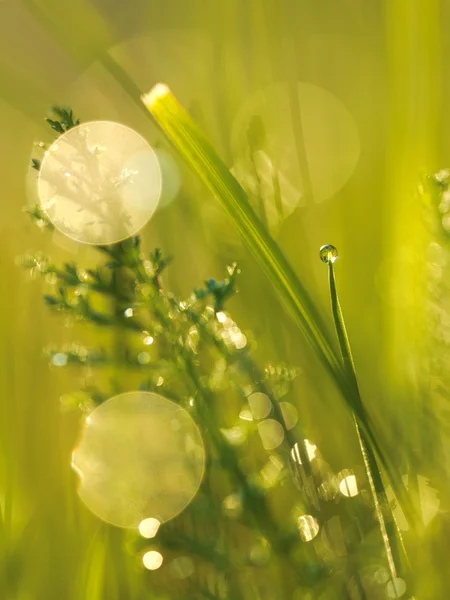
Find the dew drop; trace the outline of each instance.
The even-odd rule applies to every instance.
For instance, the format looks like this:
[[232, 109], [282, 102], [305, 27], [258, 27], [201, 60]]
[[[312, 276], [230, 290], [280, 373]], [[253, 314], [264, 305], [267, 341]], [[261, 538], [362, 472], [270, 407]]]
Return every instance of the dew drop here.
[[335, 262], [335, 261], [338, 257], [338, 252], [336, 248], [332, 245], [327, 244], [327, 245], [322, 246], [320, 249], [320, 259], [325, 263], [329, 265]]

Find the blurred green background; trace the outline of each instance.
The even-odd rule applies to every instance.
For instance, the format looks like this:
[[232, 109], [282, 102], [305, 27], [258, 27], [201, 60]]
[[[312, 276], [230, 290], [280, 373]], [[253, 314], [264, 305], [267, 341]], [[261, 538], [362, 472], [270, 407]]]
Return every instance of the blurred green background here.
[[[47, 364], [42, 348], [96, 335], [50, 316], [40, 299], [47, 286], [42, 280], [31, 281], [15, 259], [29, 250], [43, 250], [57, 261], [74, 260], [85, 266], [96, 259], [90, 250], [57, 236], [40, 232], [21, 211], [33, 199], [35, 174], [28, 169], [35, 141], [50, 139], [43, 119], [52, 104], [69, 105], [82, 120], [111, 119], [136, 129], [152, 143], [166, 144], [138, 98], [159, 81], [165, 81], [202, 127], [228, 165], [243, 183], [267, 199], [265, 207], [256, 207], [330, 323], [326, 272], [317, 251], [325, 242], [337, 245], [342, 259], [337, 264], [338, 281], [364, 400], [399, 465], [411, 463], [440, 497], [439, 513], [419, 539], [410, 541], [422, 549], [415, 560], [423, 568], [422, 598], [446, 598], [448, 479], [446, 344], [434, 345], [436, 332], [446, 327], [446, 295], [440, 298], [440, 318], [434, 330], [428, 317], [428, 248], [440, 242], [428, 226], [419, 187], [422, 176], [450, 165], [447, 67], [449, 2], [445, 0], [321, 0], [242, 0], [164, 0], [119, 2], [115, 0], [0, 1], [0, 150], [2, 181], [1, 255], [0, 506], [9, 530], [0, 532], [2, 564], [0, 598], [13, 599], [145, 598], [139, 561], [122, 555], [120, 533], [102, 527], [78, 502], [69, 462], [81, 419], [78, 413], [61, 411], [59, 398], [93, 375], [86, 372], [62, 373]], [[181, 176], [181, 190], [174, 200], [159, 209], [142, 235], [147, 248], [159, 246], [176, 258], [166, 277], [167, 286], [184, 297], [208, 277], [222, 277], [225, 265], [236, 259], [241, 266], [240, 293], [230, 305], [235, 321], [255, 336], [260, 361], [283, 361], [301, 368], [294, 393], [304, 429], [337, 471], [360, 459], [350, 417], [322, 369], [280, 307], [264, 277], [217, 204], [171, 152]], [[278, 170], [283, 204], [281, 213], [274, 211], [273, 171]], [[438, 375], [429, 373], [436, 347], [442, 364]], [[432, 376], [440, 380], [439, 402], [434, 398]], [[249, 159], [248, 147], [254, 148], [258, 163]]]

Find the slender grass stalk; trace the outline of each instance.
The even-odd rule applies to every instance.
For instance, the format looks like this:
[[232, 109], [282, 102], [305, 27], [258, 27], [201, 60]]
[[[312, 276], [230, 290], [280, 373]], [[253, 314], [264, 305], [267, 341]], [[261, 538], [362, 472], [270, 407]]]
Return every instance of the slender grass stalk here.
[[338, 379], [341, 375], [341, 368], [334, 351], [327, 337], [325, 327], [310, 297], [275, 242], [271, 238], [251, 207], [245, 192], [189, 116], [164, 84], [157, 84], [150, 93], [142, 97], [144, 103], [168, 137], [192, 169], [194, 169], [210, 190], [221, 202], [268, 277], [288, 307], [307, 338], [332, 375]]
[[149, 93], [142, 96], [142, 101], [160, 127], [191, 169], [195, 171], [208, 188], [221, 203], [288, 310], [341, 392], [345, 401], [355, 416], [358, 426], [364, 433], [367, 446], [377, 455], [391, 483], [393, 489], [407, 519], [413, 528], [416, 519], [407, 491], [397, 470], [383, 451], [380, 432], [375, 433], [375, 429], [353, 384], [331, 344], [324, 325], [313, 301], [276, 243], [270, 236], [251, 207], [246, 193], [197, 126], [166, 85], [159, 82]]
[[[391, 578], [394, 582], [398, 576], [398, 572], [401, 562], [400, 551], [403, 555], [403, 563], [408, 565], [408, 561], [402, 538], [391, 509], [388, 521], [383, 513], [383, 507], [389, 507], [385, 488], [375, 454], [364, 432], [360, 428], [355, 414], [353, 413], [355, 425], [374, 504], [376, 514], [384, 547]], [[352, 352], [343, 314], [338, 295], [334, 267], [334, 262], [339, 257], [335, 246], [327, 245], [321, 248], [320, 253], [321, 260], [328, 265], [330, 294], [332, 313], [344, 367], [349, 383], [353, 386], [355, 397], [362, 407], [362, 400], [360, 394]]]

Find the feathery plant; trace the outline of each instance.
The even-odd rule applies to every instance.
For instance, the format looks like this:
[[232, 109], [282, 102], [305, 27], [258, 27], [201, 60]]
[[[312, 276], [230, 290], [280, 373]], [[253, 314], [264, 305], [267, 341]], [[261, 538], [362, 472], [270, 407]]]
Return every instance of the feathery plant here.
[[[47, 350], [50, 362], [57, 367], [95, 370], [95, 384], [88, 378], [84, 388], [65, 395], [64, 400], [87, 413], [112, 395], [134, 389], [156, 391], [187, 409], [200, 427], [207, 449], [208, 465], [200, 491], [191, 505], [178, 517], [162, 526], [151, 541], [129, 532], [126, 545], [136, 555], [153, 548], [164, 556], [164, 567], [146, 575], [141, 587], [153, 598], [200, 598], [244, 600], [272, 597], [288, 600], [314, 593], [323, 598], [369, 598], [387, 584], [391, 593], [400, 595], [401, 575], [413, 589], [402, 545], [385, 492], [383, 476], [389, 479], [406, 516], [414, 526], [416, 518], [398, 473], [386, 455], [361, 400], [335, 284], [333, 247], [326, 247], [320, 254], [329, 267], [332, 306], [342, 357], [336, 355], [314, 303], [280, 251], [250, 207], [244, 191], [166, 88], [160, 88], [144, 102], [180, 153], [222, 203], [299, 326], [339, 388], [353, 415], [367, 475], [356, 478], [354, 469], [335, 475], [302, 429], [301, 422], [292, 424], [291, 384], [298, 370], [282, 365], [259, 366], [253, 357], [251, 334], [242, 331], [228, 311], [228, 302], [235, 292], [240, 271], [235, 263], [228, 267], [225, 280], [209, 279], [186, 299], [176, 297], [164, 285], [164, 274], [171, 261], [161, 250], [144, 250], [139, 235], [111, 246], [95, 246], [101, 260], [95, 268], [86, 269], [72, 262], [59, 266], [40, 253], [24, 257], [23, 266], [46, 277], [55, 290], [43, 298], [51, 311], [93, 326], [111, 335], [98, 348], [79, 343]], [[48, 125], [60, 135], [80, 122], [69, 109], [55, 108]], [[38, 206], [28, 211], [41, 229], [51, 230], [53, 226]], [[253, 403], [255, 395], [269, 400], [269, 413], [259, 418]], [[262, 427], [276, 431], [280, 442], [261, 444]], [[271, 506], [278, 501], [282, 490], [285, 500], [284, 519], [277, 518]], [[368, 576], [366, 566], [377, 565]], [[39, 160], [33, 160], [33, 167], [39, 171]]]

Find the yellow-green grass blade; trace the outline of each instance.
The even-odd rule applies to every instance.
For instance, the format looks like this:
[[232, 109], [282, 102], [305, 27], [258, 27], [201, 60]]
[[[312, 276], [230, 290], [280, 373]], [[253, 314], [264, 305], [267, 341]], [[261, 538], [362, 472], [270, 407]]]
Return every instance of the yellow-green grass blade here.
[[187, 113], [164, 84], [159, 84], [147, 95], [143, 96], [143, 102], [160, 126], [188, 164], [198, 175], [215, 196], [220, 201], [274, 287], [291, 312], [304, 334], [334, 378], [341, 378], [341, 370], [335, 353], [331, 346], [316, 308], [308, 294], [275, 242], [269, 235], [251, 207], [245, 192]]
[[251, 207], [246, 193], [198, 127], [165, 84], [159, 83], [149, 93], [142, 96], [142, 101], [160, 127], [188, 165], [200, 178], [216, 198], [220, 201], [244, 240], [304, 335], [337, 385], [350, 408], [355, 414], [359, 425], [369, 443], [377, 455], [389, 479], [406, 516], [410, 522], [415, 520], [401, 477], [384, 452], [379, 430], [375, 435], [375, 430], [348, 377], [337, 354], [331, 345], [324, 325], [315, 304], [276, 243], [271, 237]]

